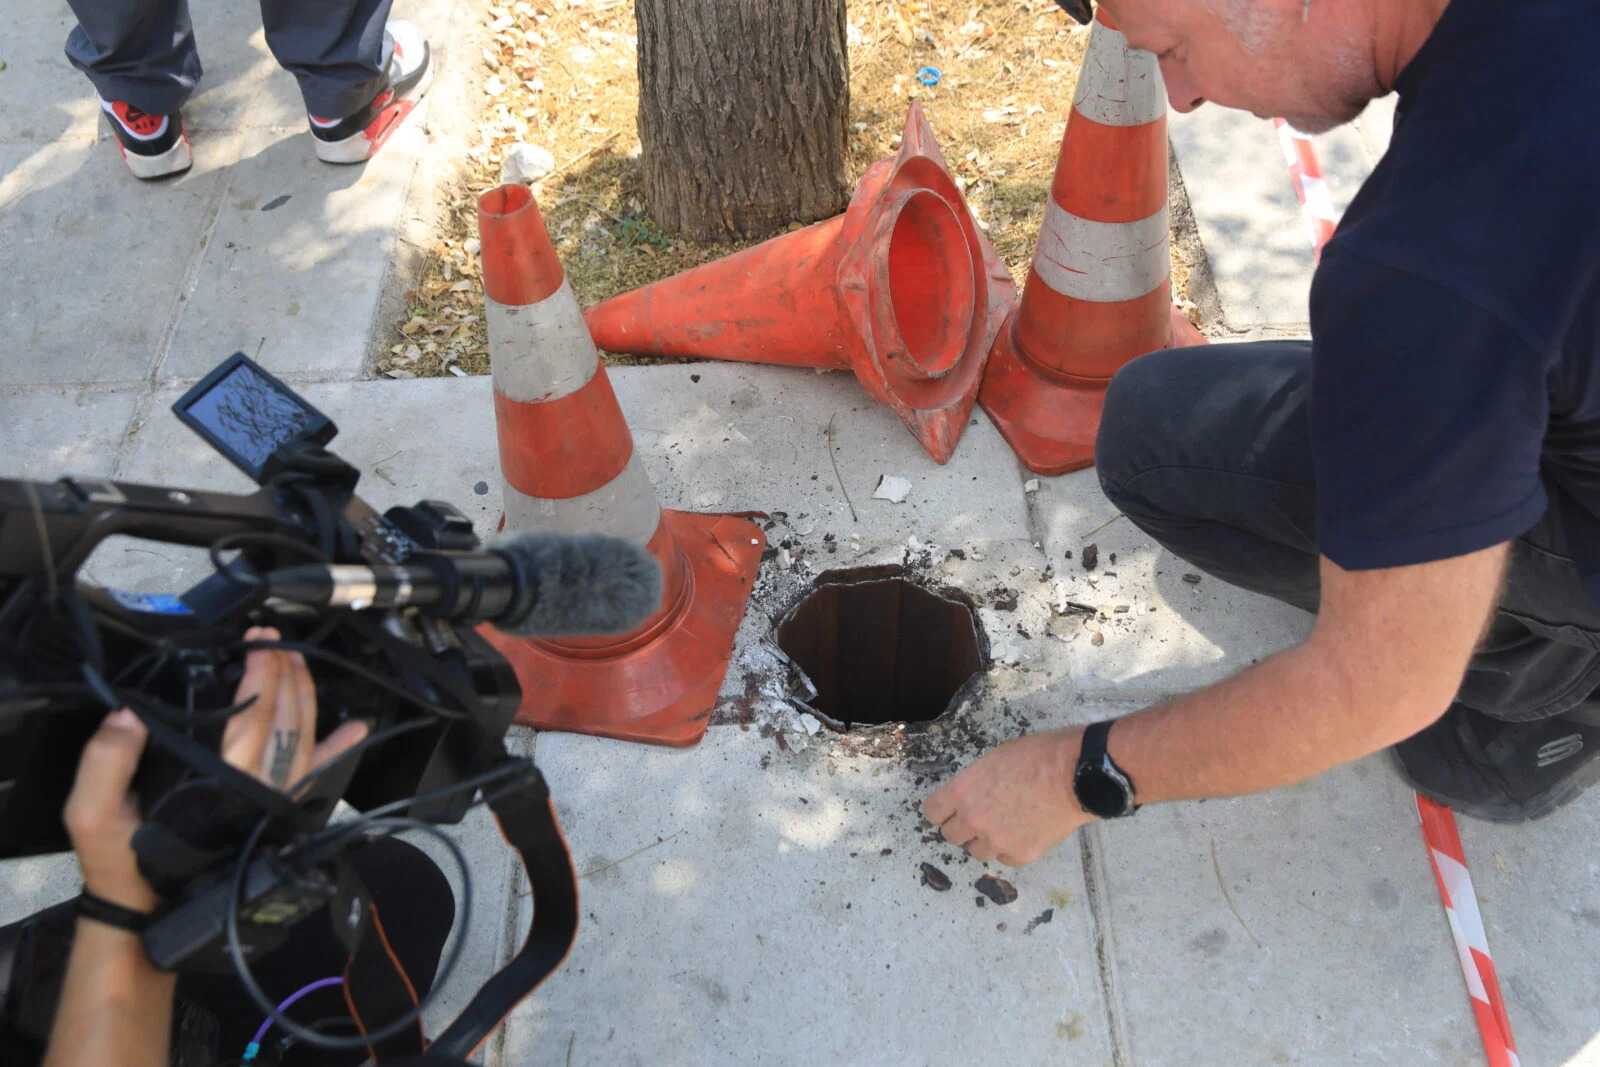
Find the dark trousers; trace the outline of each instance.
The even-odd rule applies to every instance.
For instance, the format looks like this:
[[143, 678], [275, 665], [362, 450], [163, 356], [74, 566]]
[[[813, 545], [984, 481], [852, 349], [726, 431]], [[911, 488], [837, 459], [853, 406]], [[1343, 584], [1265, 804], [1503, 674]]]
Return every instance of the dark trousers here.
[[[455, 915], [454, 895], [443, 872], [420, 850], [403, 841], [384, 838], [351, 853], [347, 858], [368, 888], [381, 920], [390, 950], [419, 997], [430, 989]], [[41, 1062], [76, 920], [71, 901], [0, 929], [0, 1061], [8, 1067], [24, 1067]], [[177, 987], [175, 1046], [184, 1047], [184, 1026], [194, 1020], [196, 1007], [205, 1019], [205, 1046], [213, 1044], [222, 1063], [240, 1059], [265, 1017], [235, 976], [229, 975], [181, 975]], [[343, 975], [349, 955], [324, 911], [301, 920], [285, 944], [262, 957], [252, 968], [259, 984], [276, 1002], [316, 980]], [[321, 1022], [334, 1036], [354, 1035], [343, 990], [337, 986], [314, 990], [286, 1012], [291, 1019], [316, 1029]], [[282, 1059], [286, 1067], [354, 1067], [370, 1058], [364, 1050], [326, 1050], [297, 1043]], [[262, 1043], [266, 1049], [286, 1036], [274, 1027]], [[263, 1055], [267, 1063], [278, 1063], [277, 1055]]]
[[[1116, 375], [1108, 391], [1095, 451], [1099, 477], [1108, 499], [1172, 554], [1230, 584], [1315, 612], [1320, 593], [1316, 527], [1316, 485], [1309, 430], [1310, 343], [1285, 341], [1203, 346], [1155, 352], [1131, 362]], [[1471, 661], [1457, 700], [1502, 721], [1532, 721], [1574, 709], [1600, 685], [1600, 615], [1589, 601], [1567, 553], [1564, 531], [1554, 507], [1514, 543], [1506, 588], [1487, 635]], [[1450, 605], [1419, 606], [1419, 612], [1452, 610]]]
[[[103, 100], [121, 100], [152, 114], [173, 114], [186, 102], [203, 74], [186, 0], [67, 0], [79, 22], [69, 35], [65, 53], [74, 66], [89, 76]], [[384, 27], [393, 0], [259, 0], [266, 42], [280, 64], [297, 77], [309, 113], [324, 118], [342, 118], [363, 108], [378, 91]]]

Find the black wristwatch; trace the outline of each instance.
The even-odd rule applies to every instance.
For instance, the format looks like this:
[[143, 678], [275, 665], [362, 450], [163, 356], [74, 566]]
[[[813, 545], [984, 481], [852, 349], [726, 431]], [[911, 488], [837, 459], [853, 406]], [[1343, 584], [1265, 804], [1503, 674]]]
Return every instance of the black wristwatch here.
[[1112, 760], [1107, 751], [1108, 736], [1113, 721], [1103, 721], [1092, 724], [1085, 729], [1073, 781], [1073, 789], [1078, 802], [1086, 813], [1105, 819], [1128, 816], [1137, 811], [1139, 806], [1135, 801], [1135, 787], [1128, 775]]

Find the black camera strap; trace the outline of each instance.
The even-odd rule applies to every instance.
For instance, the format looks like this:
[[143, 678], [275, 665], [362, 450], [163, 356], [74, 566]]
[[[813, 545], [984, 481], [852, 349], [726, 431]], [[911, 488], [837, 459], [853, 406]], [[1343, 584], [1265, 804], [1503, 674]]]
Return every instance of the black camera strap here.
[[562, 963], [571, 949], [578, 923], [577, 876], [542, 774], [534, 769], [528, 782], [491, 800], [490, 805], [506, 842], [519, 853], [530, 883], [535, 915], [520, 951], [482, 987], [454, 1022], [429, 1047], [429, 1056], [469, 1060], [489, 1034]]

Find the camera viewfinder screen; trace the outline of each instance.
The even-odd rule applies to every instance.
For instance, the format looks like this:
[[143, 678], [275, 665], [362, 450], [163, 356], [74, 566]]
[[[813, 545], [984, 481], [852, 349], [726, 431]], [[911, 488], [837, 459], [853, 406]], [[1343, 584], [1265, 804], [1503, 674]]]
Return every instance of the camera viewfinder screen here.
[[188, 404], [187, 413], [206, 430], [215, 445], [232, 455], [237, 463], [258, 475], [266, 460], [280, 444], [293, 440], [319, 418], [296, 398], [281, 391], [270, 381], [257, 374], [251, 366], [242, 363]]

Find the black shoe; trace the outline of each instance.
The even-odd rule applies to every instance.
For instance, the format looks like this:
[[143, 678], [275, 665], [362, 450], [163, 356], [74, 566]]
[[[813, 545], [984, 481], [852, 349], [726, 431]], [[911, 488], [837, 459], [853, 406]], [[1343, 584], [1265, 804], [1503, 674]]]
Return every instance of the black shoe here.
[[1590, 703], [1569, 713], [1526, 723], [1503, 722], [1459, 704], [1454, 704], [1437, 723], [1393, 747], [1403, 777], [1422, 794], [1461, 813], [1492, 821], [1513, 822], [1538, 819], [1571, 801], [1600, 778], [1600, 708]]
[[107, 101], [102, 99], [99, 105], [109, 120], [126, 163], [136, 177], [148, 180], [186, 172], [192, 165], [192, 155], [179, 114], [159, 115], [144, 112], [123, 101]]
[[405, 20], [393, 19], [386, 24], [383, 62], [384, 84], [367, 106], [353, 114], [339, 118], [308, 116], [316, 155], [325, 162], [347, 164], [364, 162], [377, 152], [389, 135], [401, 123], [428, 88], [432, 75], [429, 44], [416, 26]]

